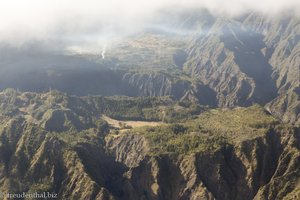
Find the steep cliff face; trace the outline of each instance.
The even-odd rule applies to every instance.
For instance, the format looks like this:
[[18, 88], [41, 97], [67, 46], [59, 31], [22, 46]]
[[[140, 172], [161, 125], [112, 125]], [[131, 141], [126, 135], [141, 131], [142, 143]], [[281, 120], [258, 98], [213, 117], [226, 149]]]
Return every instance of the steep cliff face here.
[[137, 93], [140, 95], [147, 96], [163, 96], [174, 95], [177, 99], [183, 96], [184, 93], [188, 88], [190, 84], [188, 81], [180, 80], [174, 80], [174, 78], [168, 75], [164, 74], [160, 74], [150, 73], [146, 74], [136, 73], [127, 73], [123, 75], [123, 81], [129, 83], [130, 86], [138, 91]]
[[236, 19], [215, 17], [203, 34], [192, 39], [188, 48], [189, 55], [185, 64], [185, 70], [214, 90], [217, 94], [218, 105], [223, 106], [248, 105], [254, 102], [264, 105], [268, 104], [268, 109], [279, 117], [284, 116], [283, 119], [290, 122], [298, 123], [299, 117], [299, 82], [300, 78], [299, 53], [299, 17], [291, 15], [271, 16], [266, 16], [256, 13], [252, 13]]
[[[97, 199], [101, 200], [114, 199], [134, 200], [147, 199], [175, 199], [238, 199], [299, 199], [300, 130], [280, 123], [259, 106], [253, 106], [249, 108], [223, 109], [209, 110], [201, 114], [194, 114], [193, 118], [179, 124], [160, 124], [150, 127], [142, 126], [120, 129], [110, 126], [100, 118], [107, 108], [103, 102], [103, 97], [89, 97], [79, 98], [54, 91], [42, 94], [32, 93], [22, 93], [12, 90], [0, 93], [1, 104], [0, 149], [0, 191], [13, 193], [30, 192], [42, 192], [47, 191], [57, 193], [60, 199]], [[123, 97], [123, 102], [129, 100]], [[131, 104], [126, 104], [129, 109]]]
[[[42, 69], [30, 70], [26, 69], [21, 73], [17, 72], [13, 74], [7, 73], [3, 76], [1, 88], [5, 89], [6, 87], [19, 89], [23, 91], [42, 92], [48, 91], [52, 88], [71, 94], [80, 96], [91, 95], [103, 95], [110, 96], [114, 95], [139, 96], [172, 96], [176, 99], [187, 98], [187, 94], [196, 101], [198, 101], [202, 104], [206, 105], [210, 105], [210, 100], [204, 98], [203, 95], [213, 96], [210, 98], [214, 98], [213, 92], [209, 92], [209, 88], [200, 82], [194, 85], [188, 77], [175, 76], [162, 72], [142, 72], [138, 71], [130, 72], [126, 70], [119, 70], [96, 68], [84, 69], [84, 65], [82, 68], [69, 70], [56, 68], [58, 69]], [[191, 91], [195, 92], [201, 90], [201, 97], [191, 94]], [[7, 81], [5, 76], [9, 76], [9, 81]]]
[[[285, 133], [277, 130], [271, 130], [263, 136], [252, 139], [239, 142], [232, 146], [225, 146], [214, 152], [195, 153], [190, 155], [168, 156], [169, 155], [153, 156], [145, 156], [142, 160], [139, 153], [138, 157], [128, 151], [128, 158], [123, 156], [126, 151], [119, 151], [111, 144], [115, 142], [108, 143], [109, 148], [114, 149], [116, 159], [129, 167], [129, 181], [133, 186], [137, 195], [138, 199], [245, 199], [275, 199], [294, 198], [299, 197], [299, 170], [297, 166], [299, 166], [299, 130], [287, 130]], [[117, 143], [122, 146], [133, 146], [123, 139], [124, 144]], [[138, 145], [134, 147], [140, 147], [138, 152], [145, 151], [143, 146]], [[291, 183], [287, 184], [282, 180], [293, 180]], [[118, 141], [122, 140], [118, 137]], [[136, 161], [139, 161], [138, 166]]]
[[[1, 156], [2, 175], [1, 180], [1, 190], [11, 192], [34, 191], [49, 191], [58, 193], [60, 199], [175, 199], [281, 199], [288, 198], [292, 199], [299, 198], [299, 167], [300, 163], [299, 144], [299, 130], [270, 130], [266, 135], [249, 140], [238, 142], [233, 146], [225, 146], [213, 152], [194, 153], [190, 155], [170, 155], [148, 156], [148, 147], [143, 136], [120, 136], [109, 140], [106, 145], [112, 154], [105, 152], [104, 146], [96, 141], [92, 143], [92, 140], [100, 140], [94, 137], [72, 145], [58, 137], [42, 131], [38, 133], [36, 129], [26, 127], [9, 135], [5, 130], [11, 129], [15, 126], [26, 125], [23, 120], [9, 122], [1, 134], [1, 152], [6, 155]], [[33, 133], [36, 137], [32, 144]], [[5, 143], [8, 139], [11, 143]], [[30, 123], [25, 126], [30, 127]]]
[[[278, 89], [278, 96], [267, 105], [271, 112], [279, 116], [284, 116], [283, 119], [287, 121], [299, 123], [299, 88], [300, 74], [299, 57], [300, 48], [299, 37], [300, 33], [299, 18], [288, 14], [280, 17], [270, 17], [252, 14], [244, 22], [245, 26], [249, 26], [258, 33], [261, 33], [264, 39], [265, 47], [262, 51], [265, 57], [273, 68], [272, 76], [275, 81]], [[279, 31], [272, 32], [275, 29]]]

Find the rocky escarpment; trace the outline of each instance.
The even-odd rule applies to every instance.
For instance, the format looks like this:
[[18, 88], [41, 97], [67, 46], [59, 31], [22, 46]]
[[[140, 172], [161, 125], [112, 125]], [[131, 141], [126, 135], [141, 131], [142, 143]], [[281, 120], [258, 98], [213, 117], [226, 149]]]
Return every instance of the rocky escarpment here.
[[101, 141], [97, 136], [84, 136], [83, 141], [75, 141], [72, 146], [72, 139], [62, 139], [59, 135], [54, 136], [39, 128], [28, 124], [23, 119], [17, 119], [9, 122], [1, 133], [1, 175], [1, 190], [13, 192], [32, 191], [49, 191], [57, 193], [61, 199], [175, 199], [283, 199], [292, 199], [299, 198], [299, 167], [300, 163], [299, 144], [299, 129], [271, 130], [263, 136], [248, 140], [238, 142], [234, 145], [225, 146], [213, 152], [194, 153], [189, 155], [168, 155], [152, 156], [148, 154], [148, 148], [142, 136], [120, 136], [116, 138], [111, 138], [106, 144], [110, 153], [106, 152], [103, 145], [96, 140]]
[[[283, 132], [275, 130], [270, 130], [266, 135], [250, 140], [237, 142], [234, 146], [225, 146], [214, 152], [195, 153], [190, 155], [186, 155], [172, 156], [164, 155], [156, 157], [146, 156], [141, 160], [140, 154], [133, 159], [134, 154], [128, 151], [128, 157], [124, 157], [124, 151], [120, 151], [114, 144], [114, 139], [108, 143], [108, 147], [113, 150], [118, 161], [130, 167], [129, 174], [129, 182], [133, 185], [138, 198], [137, 199], [222, 199], [292, 199], [299, 198], [299, 171], [298, 167], [300, 163], [299, 144], [299, 130], [287, 130]], [[123, 144], [117, 142], [119, 149], [123, 146], [132, 146], [128, 139], [122, 138]], [[143, 146], [135, 146], [141, 148], [137, 151], [144, 151]], [[291, 183], [284, 183], [288, 180], [292, 180]], [[132, 140], [139, 140], [137, 137]], [[119, 137], [116, 141], [121, 141]]]
[[[138, 96], [171, 96], [176, 99], [191, 99], [204, 105], [210, 105], [214, 104], [214, 92], [210, 89], [199, 82], [195, 84], [190, 80], [177, 76], [176, 77], [162, 72], [129, 72], [125, 70], [106, 69], [101, 66], [93, 66], [86, 68], [86, 64], [79, 67], [75, 67], [71, 70], [62, 67], [50, 68], [25, 68], [21, 71], [1, 69], [6, 71], [0, 74], [1, 80], [1, 84], [0, 89], [13, 88], [23, 91], [39, 92], [43, 92], [55, 89], [71, 94], [80, 96], [93, 95], [102, 95], [111, 96], [115, 95]], [[110, 62], [108, 66], [112, 67]], [[208, 96], [208, 98], [204, 98], [204, 96]]]
[[[114, 199], [134, 200], [147, 199], [173, 200], [182, 199], [269, 199], [299, 199], [300, 129], [280, 123], [259, 106], [253, 106], [249, 108], [224, 109], [210, 110], [181, 123], [165, 124], [149, 127], [136, 127], [119, 130], [109, 126], [100, 116], [108, 107], [109, 102], [102, 97], [80, 97], [71, 96], [55, 91], [43, 94], [31, 93], [22, 93], [12, 90], [0, 93], [1, 104], [0, 121], [0, 188], [2, 192], [19, 193], [25, 192], [29, 193], [46, 191], [56, 193], [60, 199], [97, 199], [101, 200]], [[127, 98], [119, 98], [119, 105], [125, 104], [130, 109], [130, 105]], [[143, 105], [139, 98], [139, 106]]]
[[267, 105], [268, 110], [285, 121], [295, 123], [299, 123], [299, 83], [300, 78], [299, 63], [299, 17], [290, 14], [274, 16], [267, 16], [257, 13], [250, 13], [242, 17], [232, 18], [216, 17], [210, 21], [209, 25], [203, 34], [192, 39], [188, 48], [189, 55], [185, 64], [185, 70], [208, 86], [216, 92], [217, 101], [219, 106], [229, 106], [239, 105], [243, 106], [251, 104], [255, 102], [263, 105]]
[[[117, 182], [122, 180], [121, 177], [124, 167], [120, 164], [116, 163], [112, 158], [107, 156], [99, 143], [93, 144], [89, 142], [84, 142], [79, 143], [74, 146], [58, 137], [54, 136], [39, 128], [27, 123], [22, 120], [9, 122], [8, 126], [1, 132], [2, 139], [1, 140], [1, 190], [4, 192], [13, 192], [17, 193], [28, 192], [42, 192], [47, 191], [56, 193], [60, 199], [95, 199], [97, 195], [102, 195], [116, 192], [115, 196], [119, 196], [119, 192], [116, 188], [120, 188]], [[9, 129], [12, 126], [23, 127], [19, 131]], [[6, 131], [11, 131], [10, 136]]]
[[197, 102], [202, 105], [207, 105], [216, 106], [216, 93], [211, 89], [207, 86], [200, 82], [194, 83], [193, 81], [186, 79], [181, 78], [183, 77], [173, 77], [167, 74], [163, 73], [125, 73], [122, 80], [126, 83], [128, 83], [132, 88], [136, 90], [138, 95], [145, 96], [171, 96], [176, 99], [179, 100], [179, 99], [192, 101]]

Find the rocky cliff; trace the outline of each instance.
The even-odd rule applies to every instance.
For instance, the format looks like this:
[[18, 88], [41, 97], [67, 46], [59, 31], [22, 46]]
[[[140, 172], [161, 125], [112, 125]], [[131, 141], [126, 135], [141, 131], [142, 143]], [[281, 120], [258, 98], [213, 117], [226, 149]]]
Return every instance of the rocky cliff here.
[[289, 15], [268, 16], [257, 13], [252, 13], [236, 18], [216, 17], [209, 21], [208, 25], [201, 35], [193, 37], [188, 48], [189, 55], [185, 64], [185, 70], [215, 91], [219, 106], [232, 106], [239, 105], [243, 106], [251, 104], [255, 102], [266, 106], [270, 112], [286, 121], [298, 123], [299, 117], [299, 82], [300, 78], [299, 53], [299, 18], [291, 14]]
[[0, 158], [0, 187], [2, 192], [27, 192], [46, 191], [58, 193], [59, 199], [131, 199], [175, 199], [273, 199], [299, 199], [300, 129], [281, 123], [259, 106], [253, 106], [249, 108], [224, 109], [208, 110], [199, 115], [195, 113], [194, 118], [179, 124], [163, 124], [152, 127], [137, 127], [117, 129], [101, 119], [101, 115], [107, 111], [102, 102], [104, 97], [88, 97], [80, 98], [53, 91], [44, 94], [30, 93], [22, 93], [12, 90], [6, 90], [0, 94], [1, 101]]

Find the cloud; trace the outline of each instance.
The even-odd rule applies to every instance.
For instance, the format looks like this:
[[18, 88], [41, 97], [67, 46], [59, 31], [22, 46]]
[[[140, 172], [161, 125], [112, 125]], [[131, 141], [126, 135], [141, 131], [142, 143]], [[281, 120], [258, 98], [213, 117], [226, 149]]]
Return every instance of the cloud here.
[[151, 19], [156, 11], [171, 6], [177, 6], [183, 8], [193, 7], [208, 8], [212, 13], [223, 14], [236, 15], [250, 10], [254, 10], [271, 14], [275, 14], [285, 9], [300, 8], [300, 0], [232, 0], [0, 0], [0, 42], [8, 42], [15, 45], [20, 46], [25, 42], [32, 40], [43, 41], [60, 41], [63, 43], [82, 43], [89, 42], [90, 40], [102, 43], [122, 33], [127, 34], [138, 31], [146, 21]]

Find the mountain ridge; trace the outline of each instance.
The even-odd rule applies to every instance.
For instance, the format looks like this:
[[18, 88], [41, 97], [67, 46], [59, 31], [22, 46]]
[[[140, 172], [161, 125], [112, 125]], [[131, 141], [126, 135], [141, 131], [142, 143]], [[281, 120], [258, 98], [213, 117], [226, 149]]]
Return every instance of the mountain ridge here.
[[[71, 96], [54, 90], [47, 93], [23, 93], [13, 90], [7, 90], [0, 93], [1, 102], [7, 110], [1, 109], [0, 146], [0, 168], [1, 172], [0, 185], [2, 190], [17, 193], [47, 191], [57, 193], [60, 199], [187, 199], [291, 199], [299, 197], [299, 149], [299, 129], [283, 124], [258, 105], [247, 108], [223, 109], [207, 109], [197, 113], [191, 112], [192, 117], [188, 119], [184, 117], [180, 120], [152, 127], [124, 127], [120, 129], [109, 126], [101, 117], [103, 113], [112, 115], [117, 112], [126, 119], [126, 112], [122, 113], [123, 105], [126, 110], [133, 109], [140, 105], [145, 117], [149, 109], [170, 105], [170, 99], [151, 98], [105, 97], [98, 96], [80, 97]], [[173, 104], [177, 110], [186, 104]], [[119, 108], [115, 108], [114, 101], [118, 101]]]

